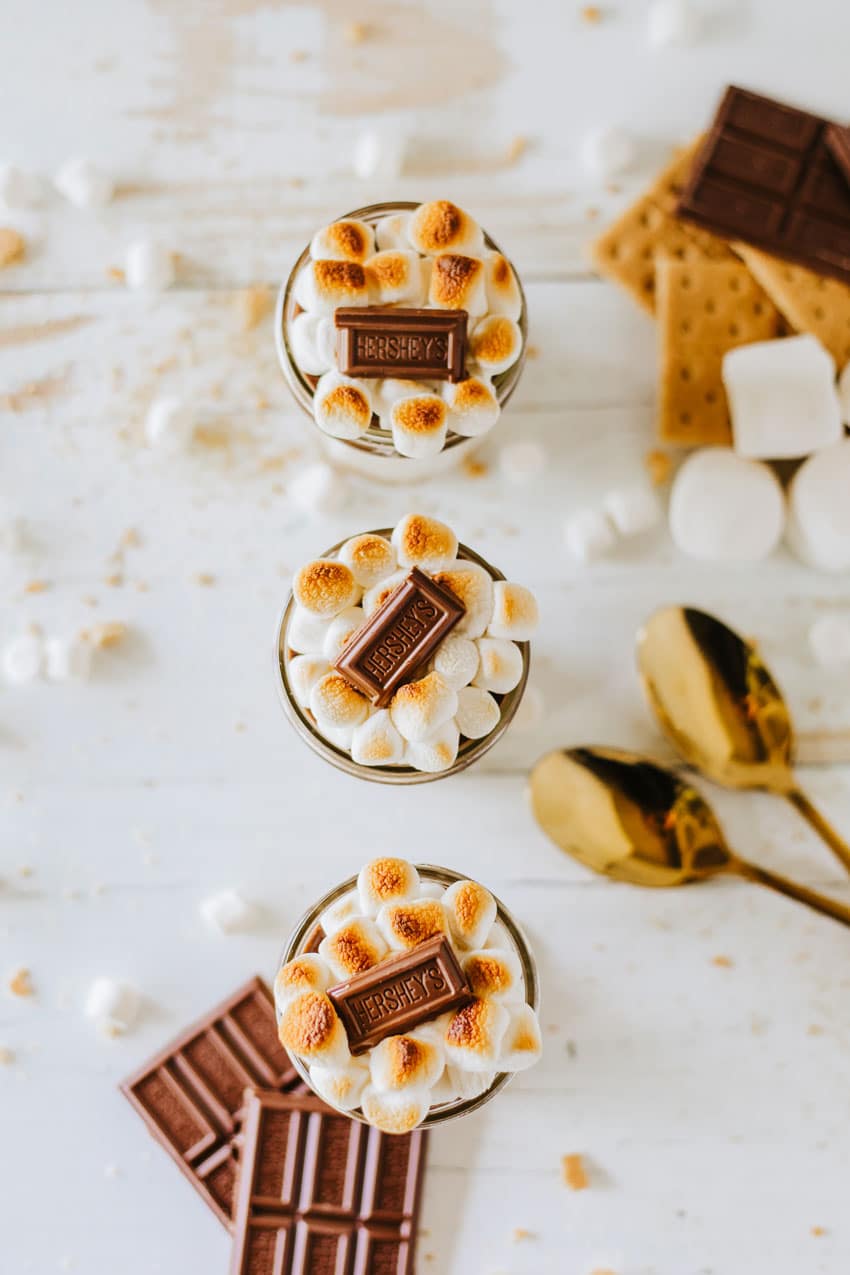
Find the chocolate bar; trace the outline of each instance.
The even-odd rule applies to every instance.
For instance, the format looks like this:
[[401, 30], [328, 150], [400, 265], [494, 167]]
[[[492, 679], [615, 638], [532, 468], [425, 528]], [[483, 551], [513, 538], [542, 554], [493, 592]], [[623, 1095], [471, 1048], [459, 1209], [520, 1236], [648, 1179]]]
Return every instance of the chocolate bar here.
[[467, 312], [462, 310], [407, 309], [384, 306], [340, 307], [335, 312], [335, 323], [338, 333], [337, 363], [341, 373], [355, 377], [413, 379], [445, 379], [455, 382], [465, 379], [465, 356], [467, 332]]
[[235, 1140], [244, 1103], [245, 1087], [259, 1087], [279, 1091], [306, 1090], [279, 1041], [272, 993], [261, 979], [256, 976], [177, 1038], [120, 1087], [123, 1093], [141, 1115], [154, 1138], [159, 1141], [223, 1224], [232, 1229], [238, 1148]]
[[351, 685], [379, 707], [385, 706], [402, 683], [411, 679], [442, 639], [463, 616], [465, 608], [454, 594], [437, 584], [415, 566], [408, 576], [349, 640], [342, 649], [333, 666]]
[[352, 1055], [363, 1053], [390, 1035], [402, 1034], [448, 1010], [458, 1008], [471, 998], [468, 980], [462, 971], [451, 946], [444, 936], [437, 935], [410, 950], [386, 960], [330, 989], [328, 993], [346, 1030]]
[[728, 239], [739, 240], [850, 284], [850, 187], [838, 166], [827, 140], [828, 120], [731, 86], [727, 91], [677, 208], [678, 215]]
[[827, 126], [825, 137], [827, 145], [846, 182], [850, 183], [850, 127], [842, 126], [832, 123]]
[[413, 1275], [415, 1243], [425, 1159], [426, 1135], [420, 1131], [398, 1136], [383, 1134], [335, 1111], [311, 1095], [291, 1095], [260, 1091], [246, 1095], [242, 1168], [239, 1187], [231, 1275]]

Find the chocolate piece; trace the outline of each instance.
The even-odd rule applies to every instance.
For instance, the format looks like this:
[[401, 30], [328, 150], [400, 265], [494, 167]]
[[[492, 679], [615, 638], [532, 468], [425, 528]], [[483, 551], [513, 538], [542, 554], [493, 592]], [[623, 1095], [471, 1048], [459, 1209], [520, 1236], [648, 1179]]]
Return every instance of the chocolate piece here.
[[413, 1275], [415, 1244], [425, 1160], [427, 1134], [385, 1135], [331, 1109], [315, 1097], [259, 1092], [247, 1094], [244, 1124], [243, 1168], [240, 1176], [231, 1275]]
[[825, 136], [827, 145], [832, 156], [844, 177], [846, 182], [850, 183], [850, 127], [842, 126], [832, 123], [827, 126]]
[[467, 312], [462, 310], [405, 309], [388, 306], [340, 307], [335, 312], [335, 325], [339, 331], [337, 357], [340, 373], [354, 377], [415, 379], [445, 379], [455, 382], [465, 379], [465, 356], [467, 332]]
[[827, 120], [734, 87], [727, 90], [709, 135], [696, 160], [677, 210], [680, 216], [722, 236], [743, 241], [819, 273], [850, 283], [850, 190], [826, 142]]
[[415, 566], [410, 573], [345, 645], [333, 665], [351, 685], [378, 707], [384, 707], [402, 683], [409, 681], [443, 638], [463, 616], [466, 609], [454, 594], [437, 584]]
[[306, 1089], [279, 1042], [272, 994], [260, 977], [255, 977], [188, 1029], [121, 1086], [121, 1090], [143, 1118], [155, 1140], [159, 1141], [223, 1224], [232, 1230], [238, 1149], [235, 1141], [247, 1086], [255, 1086], [284, 1091]]
[[328, 993], [346, 1029], [351, 1053], [356, 1055], [366, 1051], [388, 1036], [402, 1034], [448, 1010], [458, 1008], [471, 998], [469, 984], [447, 939], [440, 934], [410, 950], [388, 959], [330, 989]]

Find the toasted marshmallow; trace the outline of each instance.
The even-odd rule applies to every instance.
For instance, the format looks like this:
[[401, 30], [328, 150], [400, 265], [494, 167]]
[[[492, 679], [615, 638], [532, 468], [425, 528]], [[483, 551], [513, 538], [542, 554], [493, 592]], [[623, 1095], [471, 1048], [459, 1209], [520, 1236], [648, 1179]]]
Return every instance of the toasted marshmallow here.
[[351, 730], [367, 719], [370, 705], [367, 699], [352, 687], [340, 673], [333, 670], [321, 678], [313, 687], [310, 694], [309, 707], [322, 731]]
[[458, 547], [458, 540], [452, 529], [438, 520], [419, 514], [409, 514], [398, 523], [392, 533], [392, 541], [401, 567], [417, 566], [430, 573], [447, 568], [454, 562]]
[[297, 573], [293, 582], [292, 591], [297, 603], [312, 615], [318, 618], [329, 620], [347, 608], [354, 606], [359, 600], [361, 592], [351, 571], [344, 563], [330, 559], [316, 559], [303, 566]]
[[387, 903], [380, 910], [377, 917], [378, 928], [393, 951], [411, 950], [434, 935], [448, 934], [448, 924], [442, 901], [433, 899], [420, 898], [408, 902], [400, 903]]
[[518, 326], [513, 320], [500, 315], [486, 317], [475, 329], [469, 342], [469, 351], [470, 357], [484, 375], [492, 377], [501, 373], [514, 364], [519, 357], [522, 350], [522, 335]]
[[387, 1037], [372, 1049], [369, 1061], [372, 1086], [379, 1092], [402, 1092], [424, 1088], [429, 1089], [437, 1082], [445, 1066], [445, 1058], [442, 1044], [418, 1035], [415, 1031], [409, 1034]]
[[411, 250], [388, 249], [377, 253], [370, 257], [366, 263], [366, 268], [369, 279], [370, 293], [375, 304], [402, 304], [414, 307], [420, 306], [425, 298], [424, 279], [419, 256]]
[[489, 691], [473, 686], [465, 686], [458, 691], [458, 706], [455, 721], [461, 735], [469, 739], [480, 739], [490, 734], [499, 723], [501, 715], [499, 705]]
[[403, 859], [386, 856], [374, 859], [363, 867], [358, 876], [358, 890], [363, 914], [374, 917], [385, 904], [411, 901], [418, 896], [420, 883], [419, 874], [414, 865]]
[[513, 642], [495, 638], [483, 638], [478, 641], [479, 659], [479, 669], [473, 681], [473, 685], [497, 694], [506, 694], [515, 688], [521, 680], [523, 671], [523, 659], [522, 652]]
[[373, 587], [396, 570], [396, 561], [395, 552], [390, 542], [381, 536], [369, 533], [350, 538], [342, 547], [339, 553], [339, 560], [348, 566], [358, 584], [365, 589]]
[[366, 617], [361, 607], [352, 607], [345, 610], [331, 622], [326, 633], [323, 646], [323, 653], [328, 662], [332, 664], [340, 654], [346, 644], [357, 631], [362, 627]]
[[456, 760], [460, 742], [458, 727], [454, 719], [446, 722], [421, 742], [408, 742], [405, 751], [405, 762], [414, 769], [427, 773], [439, 773], [449, 769]]
[[393, 724], [406, 741], [421, 742], [454, 716], [458, 706], [457, 692], [436, 672], [432, 671], [418, 680], [402, 685], [392, 698], [389, 711]]
[[490, 383], [478, 377], [471, 376], [460, 382], [444, 382], [442, 393], [450, 411], [449, 428], [463, 437], [478, 437], [489, 431], [496, 422], [500, 414], [500, 405]]
[[496, 919], [497, 911], [496, 901], [487, 889], [475, 881], [463, 880], [452, 884], [445, 892], [442, 901], [446, 911], [452, 937], [461, 949], [482, 949]]
[[315, 1064], [310, 1067], [310, 1084], [319, 1096], [332, 1106], [342, 1111], [351, 1111], [360, 1105], [363, 1091], [369, 1081], [369, 1068], [362, 1059], [353, 1058], [343, 1066], [331, 1067]]
[[493, 586], [494, 602], [493, 614], [487, 629], [487, 637], [510, 639], [514, 641], [528, 641], [536, 631], [539, 623], [539, 611], [537, 601], [533, 593], [523, 586], [505, 581], [496, 581]]
[[449, 201], [439, 200], [421, 204], [411, 215], [408, 225], [409, 241], [417, 251], [429, 255], [453, 252], [479, 254], [484, 248], [483, 233], [477, 223], [465, 212]]
[[310, 246], [310, 255], [316, 262], [321, 260], [353, 262], [363, 264], [374, 251], [374, 235], [371, 227], [363, 221], [355, 220], [341, 220], [324, 227], [315, 233]]
[[278, 1027], [278, 1033], [281, 1044], [291, 1053], [309, 1062], [319, 1062], [328, 1066], [346, 1065], [350, 1059], [346, 1033], [330, 999], [323, 993], [307, 989], [287, 1004], [281, 1016]]
[[380, 415], [383, 428], [391, 428], [391, 420], [390, 415], [393, 406], [399, 399], [433, 393], [432, 388], [427, 382], [400, 378], [384, 378], [375, 382], [372, 397], [374, 410]]
[[388, 214], [378, 222], [375, 228], [376, 247], [381, 251], [399, 249], [407, 249], [411, 246], [408, 231], [410, 217], [409, 213]]
[[332, 320], [324, 316], [302, 311], [289, 324], [289, 341], [295, 363], [301, 371], [309, 375], [321, 375], [334, 367], [335, 360], [336, 333]]
[[362, 915], [362, 909], [360, 905], [359, 892], [353, 888], [326, 908], [317, 921], [326, 936], [332, 935], [356, 916]]
[[514, 321], [518, 321], [522, 307], [522, 296], [516, 276], [508, 260], [501, 253], [493, 251], [486, 254], [484, 259], [485, 267], [485, 282], [488, 314], [501, 315]]
[[453, 629], [455, 634], [473, 638], [480, 638], [486, 630], [493, 612], [493, 582], [488, 572], [475, 563], [459, 560], [450, 565], [448, 569], [436, 571], [433, 575], [434, 580], [443, 587], [447, 588], [464, 604], [465, 612]]
[[452, 688], [458, 691], [469, 684], [477, 672], [479, 660], [478, 649], [471, 639], [451, 633], [439, 644], [432, 661], [432, 666]]
[[509, 1023], [509, 1012], [496, 1001], [476, 998], [454, 1014], [445, 1033], [444, 1042], [447, 1063], [463, 1071], [478, 1072], [491, 1072], [499, 1061], [501, 1045]]
[[369, 388], [364, 382], [345, 377], [335, 370], [331, 370], [321, 377], [316, 387], [313, 400], [313, 413], [315, 421], [322, 431], [332, 437], [347, 440], [358, 439], [368, 428], [372, 418], [372, 403]]
[[446, 439], [448, 423], [448, 409], [446, 403], [436, 395], [431, 393], [398, 399], [393, 405], [390, 412], [390, 422], [395, 449], [403, 456], [420, 459], [434, 456], [442, 450]]
[[474, 995], [483, 999], [491, 998], [501, 1001], [515, 1000], [524, 994], [524, 983], [519, 958], [512, 949], [485, 948], [472, 951], [462, 961], [462, 968], [469, 981], [470, 989]]
[[367, 766], [398, 765], [403, 762], [405, 754], [405, 742], [393, 725], [388, 712], [383, 709], [371, 715], [365, 722], [355, 728], [352, 738], [350, 751], [353, 760], [358, 764]]
[[487, 310], [484, 264], [479, 258], [451, 253], [436, 257], [431, 267], [428, 294], [429, 305], [438, 308], [454, 310], [465, 310], [471, 319], [480, 318]]
[[387, 954], [387, 944], [371, 917], [356, 916], [321, 942], [318, 951], [321, 958], [326, 962], [335, 978], [343, 980], [372, 968]]
[[502, 1042], [498, 1065], [502, 1071], [515, 1072], [525, 1070], [539, 1060], [542, 1054], [542, 1040], [538, 1017], [533, 1008], [526, 1003], [519, 1006], [509, 1008], [509, 1022]]
[[328, 965], [315, 953], [305, 953], [282, 965], [276, 976], [274, 986], [275, 1002], [278, 1015], [282, 1015], [288, 1005], [306, 991], [324, 993], [331, 984], [331, 975]]
[[296, 653], [313, 655], [321, 652], [330, 621], [317, 617], [296, 603], [286, 632], [286, 643]]
[[356, 262], [323, 259], [310, 262], [297, 277], [294, 293], [295, 299], [303, 309], [315, 314], [332, 317], [336, 308], [344, 306], [367, 306], [370, 301], [368, 279], [364, 266]]
[[363, 593], [362, 606], [367, 618], [371, 616], [387, 599], [394, 591], [407, 577], [409, 573], [406, 569], [397, 571]]
[[361, 1108], [366, 1121], [383, 1132], [391, 1134], [403, 1134], [415, 1129], [424, 1119], [430, 1108], [430, 1095], [426, 1089], [387, 1093], [378, 1091], [371, 1084], [366, 1087], [361, 1097]]

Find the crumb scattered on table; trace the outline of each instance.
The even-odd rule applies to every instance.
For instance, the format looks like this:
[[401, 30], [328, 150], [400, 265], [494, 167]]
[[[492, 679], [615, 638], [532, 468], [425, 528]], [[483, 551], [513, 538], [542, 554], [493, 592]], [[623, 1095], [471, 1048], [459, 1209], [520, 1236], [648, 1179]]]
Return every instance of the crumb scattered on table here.
[[42, 579], [35, 579], [28, 582], [24, 587], [25, 594], [39, 594], [48, 591], [51, 586], [49, 581]]
[[6, 1047], [0, 1047], [0, 1065], [9, 1066], [15, 1061], [15, 1055], [14, 1051]]
[[601, 8], [595, 5], [586, 5], [580, 11], [581, 20], [587, 24], [594, 25], [601, 22], [603, 15]]
[[120, 644], [125, 639], [127, 632], [127, 626], [124, 622], [113, 621], [96, 624], [83, 631], [82, 636], [86, 637], [97, 649], [105, 649], [112, 648]]
[[486, 476], [489, 471], [489, 467], [482, 461], [471, 458], [465, 461], [463, 467], [467, 477], [474, 478], [478, 478]]
[[826, 1228], [819, 1225], [815, 1225], [810, 1228], [810, 1232], [812, 1236], [816, 1237], [820, 1237], [826, 1234]]
[[529, 145], [529, 141], [527, 137], [521, 134], [515, 136], [508, 145], [505, 156], [507, 164], [512, 164], [518, 161], [527, 150]]
[[126, 275], [124, 269], [116, 266], [109, 266], [106, 271], [106, 275], [109, 280], [116, 283], [121, 284], [126, 283]]
[[565, 1185], [571, 1190], [580, 1191], [588, 1188], [589, 1182], [585, 1168], [582, 1155], [573, 1153], [562, 1156], [562, 1174]]
[[195, 576], [195, 581], [199, 586], [206, 587], [210, 587], [214, 586], [216, 582], [216, 578], [214, 574], [207, 572], [198, 572]]
[[513, 1229], [512, 1237], [513, 1241], [517, 1243], [534, 1238], [534, 1233], [527, 1229], [521, 1227], [517, 1227]]
[[671, 477], [673, 464], [670, 454], [657, 449], [646, 452], [645, 463], [651, 482], [656, 486], [661, 486], [667, 483]]
[[272, 302], [269, 290], [261, 286], [254, 286], [242, 290], [236, 297], [237, 312], [242, 330], [247, 331], [253, 330], [271, 310]]
[[23, 259], [26, 245], [23, 236], [13, 228], [3, 227], [0, 231], [0, 268], [10, 265]]
[[732, 958], [724, 954], [720, 954], [712, 957], [711, 963], [715, 966], [721, 968], [730, 968], [734, 967], [734, 962]]
[[343, 33], [346, 42], [353, 45], [361, 44], [370, 36], [370, 28], [367, 23], [360, 21], [352, 21], [346, 24]]
[[10, 991], [14, 996], [24, 998], [33, 996], [35, 990], [32, 981], [30, 971], [25, 968], [21, 968], [12, 975], [9, 981], [8, 986]]

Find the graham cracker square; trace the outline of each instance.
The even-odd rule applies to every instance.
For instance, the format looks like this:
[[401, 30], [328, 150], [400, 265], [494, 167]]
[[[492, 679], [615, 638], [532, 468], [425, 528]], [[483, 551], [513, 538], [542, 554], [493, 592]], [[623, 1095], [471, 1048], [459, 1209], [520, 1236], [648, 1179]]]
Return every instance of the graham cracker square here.
[[810, 334], [817, 338], [833, 357], [839, 371], [850, 361], [850, 286], [775, 257], [744, 244], [735, 244], [735, 250], [794, 331]]

